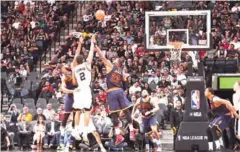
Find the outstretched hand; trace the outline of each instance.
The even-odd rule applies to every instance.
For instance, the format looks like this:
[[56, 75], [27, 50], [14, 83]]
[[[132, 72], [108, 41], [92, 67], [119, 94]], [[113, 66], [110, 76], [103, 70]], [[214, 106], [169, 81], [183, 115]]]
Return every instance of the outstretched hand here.
[[79, 38], [79, 43], [81, 43], [82, 44], [84, 40], [84, 38], [85, 37], [81, 36]]
[[96, 37], [94, 33], [91, 38], [91, 43], [96, 43]]

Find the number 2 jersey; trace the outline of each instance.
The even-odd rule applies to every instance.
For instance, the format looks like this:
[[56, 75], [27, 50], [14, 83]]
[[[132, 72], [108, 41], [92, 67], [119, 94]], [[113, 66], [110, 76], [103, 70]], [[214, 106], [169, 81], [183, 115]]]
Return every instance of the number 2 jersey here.
[[74, 99], [73, 108], [76, 109], [91, 109], [92, 103], [92, 98], [91, 81], [91, 64], [87, 62], [85, 62], [81, 64], [76, 66], [74, 70], [75, 75], [78, 85], [78, 86], [80, 89], [80, 91], [76, 92], [74, 92]]
[[88, 91], [91, 91], [91, 63], [85, 62], [84, 63], [77, 65], [74, 70], [76, 79], [78, 84], [78, 87], [80, 87], [80, 90], [85, 92], [86, 91], [88, 90], [85, 89], [89, 89]]

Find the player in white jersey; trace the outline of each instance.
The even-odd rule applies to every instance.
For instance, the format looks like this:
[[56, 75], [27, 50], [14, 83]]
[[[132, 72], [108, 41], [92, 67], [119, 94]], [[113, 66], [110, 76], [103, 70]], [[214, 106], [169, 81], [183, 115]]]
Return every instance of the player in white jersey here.
[[[79, 90], [80, 91], [74, 92], [74, 99], [73, 108], [75, 109], [74, 128], [72, 132], [72, 134], [76, 139], [80, 139], [79, 130], [77, 127], [79, 125], [80, 121], [80, 115], [83, 111], [85, 113], [84, 116], [84, 125], [85, 129], [82, 130], [84, 130], [88, 127], [90, 114], [90, 111], [92, 103], [91, 82], [91, 64], [93, 59], [94, 49], [94, 43], [96, 43], [95, 36], [94, 34], [91, 39], [91, 41], [90, 52], [85, 62], [84, 58], [81, 54], [80, 56], [81, 45], [83, 41], [83, 40], [82, 36], [80, 39], [80, 43], [76, 52], [72, 65], [72, 70], [73, 70], [72, 74], [73, 80], [73, 84], [78, 86]], [[87, 138], [87, 133], [83, 131], [83, 138]]]
[[[240, 80], [238, 81], [234, 84], [233, 90], [236, 92], [233, 94], [233, 101], [234, 107], [238, 114], [240, 114]], [[240, 123], [239, 119], [236, 119], [235, 122], [235, 133], [238, 140], [239, 143], [240, 137]], [[239, 146], [237, 143], [234, 148], [235, 151]]]

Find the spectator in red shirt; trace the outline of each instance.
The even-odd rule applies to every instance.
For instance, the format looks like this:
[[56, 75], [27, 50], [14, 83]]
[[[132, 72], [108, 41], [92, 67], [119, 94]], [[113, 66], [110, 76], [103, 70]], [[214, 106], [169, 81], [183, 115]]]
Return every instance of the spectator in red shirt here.
[[100, 104], [105, 104], [106, 102], [107, 97], [107, 93], [105, 91], [101, 90], [100, 89], [99, 94], [97, 97], [99, 100]]

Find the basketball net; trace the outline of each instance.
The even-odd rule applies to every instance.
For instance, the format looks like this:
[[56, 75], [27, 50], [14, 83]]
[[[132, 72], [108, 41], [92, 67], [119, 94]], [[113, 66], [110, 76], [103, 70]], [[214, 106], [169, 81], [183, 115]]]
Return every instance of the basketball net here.
[[177, 61], [181, 62], [181, 58], [182, 46], [184, 43], [179, 41], [175, 41], [173, 42], [169, 42], [168, 45], [173, 47], [174, 48], [170, 48], [171, 57], [170, 60], [173, 61]]

